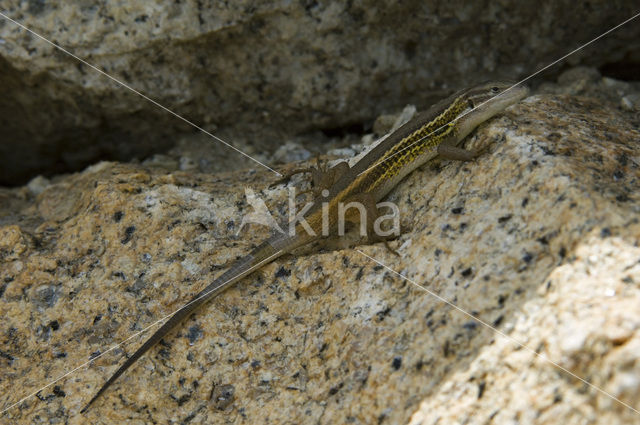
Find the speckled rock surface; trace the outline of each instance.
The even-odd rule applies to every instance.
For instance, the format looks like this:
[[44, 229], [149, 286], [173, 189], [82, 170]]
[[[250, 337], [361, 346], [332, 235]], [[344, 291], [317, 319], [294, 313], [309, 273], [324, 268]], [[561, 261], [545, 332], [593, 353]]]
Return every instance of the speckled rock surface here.
[[[4, 0], [1, 11], [106, 72], [264, 161], [288, 138], [306, 131], [309, 145], [325, 144], [328, 138], [368, 126], [378, 114], [393, 112], [408, 103], [423, 105], [454, 88], [493, 78], [520, 79], [637, 13], [637, 2], [629, 0], [581, 3], [571, 1], [523, 2], [514, 1], [488, 2], [417, 0], [400, 2], [358, 1], [351, 2], [279, 1], [129, 1], [59, 2]], [[3, 131], [0, 147], [0, 184], [25, 182], [38, 173], [52, 174], [80, 169], [100, 159], [132, 160], [146, 158], [151, 152], [163, 152], [180, 140], [196, 137], [192, 128], [8, 21], [0, 17], [0, 121]], [[640, 60], [639, 25], [632, 23], [608, 35], [590, 48], [569, 58], [571, 64], [583, 63], [595, 66]], [[258, 166], [213, 141], [215, 168], [227, 170]]]
[[[141, 340], [136, 338], [4, 413], [1, 420], [16, 423], [145, 423], [483, 423], [583, 423], [636, 423], [638, 415], [486, 328], [350, 248], [280, 259], [212, 301], [136, 365], [83, 418], [78, 411]], [[489, 152], [471, 163], [435, 162], [416, 171], [388, 197], [400, 207], [404, 233], [393, 245], [401, 256], [392, 255], [381, 244], [360, 246], [362, 251], [636, 408], [640, 407], [640, 206], [640, 135], [634, 113], [603, 99], [548, 93], [530, 97], [482, 127], [466, 143], [473, 148], [490, 142]], [[162, 164], [126, 165], [104, 162], [79, 173], [0, 193], [17, 211], [4, 217], [0, 231], [0, 395], [0, 406], [5, 407], [167, 315], [221, 272], [227, 264], [267, 237], [267, 229], [252, 225], [237, 235], [242, 215], [249, 212], [243, 188], [252, 187], [278, 216], [286, 214], [286, 190], [267, 187], [274, 177], [267, 171], [210, 175], [172, 169]]]
[[[454, 372], [432, 397], [427, 398], [412, 417], [410, 424], [463, 423], [473, 424], [494, 423], [559, 424], [596, 423], [617, 424], [638, 423], [638, 414], [592, 387], [549, 364], [548, 360], [580, 377], [635, 409], [639, 407], [640, 373], [640, 293], [638, 289], [640, 274], [640, 228], [635, 224], [624, 237], [612, 236], [605, 227], [586, 234], [571, 253], [571, 261], [552, 270], [537, 290], [537, 296], [527, 300], [503, 327], [511, 339], [497, 336], [480, 351], [467, 368]], [[519, 343], [538, 351], [544, 358], [538, 357]]]

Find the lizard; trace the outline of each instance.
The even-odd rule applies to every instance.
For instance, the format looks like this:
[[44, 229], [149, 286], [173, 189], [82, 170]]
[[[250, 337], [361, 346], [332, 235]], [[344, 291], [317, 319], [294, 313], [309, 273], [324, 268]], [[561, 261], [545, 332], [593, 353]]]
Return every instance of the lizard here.
[[178, 310], [125, 361], [102, 386], [80, 412], [83, 413], [128, 369], [141, 357], [180, 323], [204, 304], [239, 281], [277, 258], [322, 238], [321, 230], [324, 226], [334, 230], [337, 226], [339, 206], [352, 202], [361, 202], [366, 208], [367, 235], [371, 236], [372, 223], [376, 216], [375, 205], [387, 195], [401, 180], [418, 167], [437, 157], [445, 159], [469, 161], [481, 154], [485, 149], [467, 150], [458, 145], [479, 125], [527, 96], [529, 90], [524, 86], [515, 86], [506, 82], [489, 82], [459, 91], [415, 116], [381, 141], [350, 167], [347, 162], [340, 162], [328, 170], [308, 169], [320, 190], [314, 190], [315, 198], [304, 211], [304, 219], [293, 225], [288, 232], [278, 232], [257, 246], [253, 251], [237, 260], [223, 273]]

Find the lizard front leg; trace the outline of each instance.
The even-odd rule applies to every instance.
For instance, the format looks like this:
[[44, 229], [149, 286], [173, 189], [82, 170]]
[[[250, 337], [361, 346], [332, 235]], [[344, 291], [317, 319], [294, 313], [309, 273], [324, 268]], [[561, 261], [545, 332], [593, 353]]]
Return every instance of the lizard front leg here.
[[447, 141], [440, 144], [437, 148], [437, 152], [439, 156], [445, 159], [461, 161], [470, 161], [474, 159], [482, 154], [488, 150], [489, 146], [487, 144], [483, 147], [476, 149], [470, 150], [459, 147], [452, 141]]

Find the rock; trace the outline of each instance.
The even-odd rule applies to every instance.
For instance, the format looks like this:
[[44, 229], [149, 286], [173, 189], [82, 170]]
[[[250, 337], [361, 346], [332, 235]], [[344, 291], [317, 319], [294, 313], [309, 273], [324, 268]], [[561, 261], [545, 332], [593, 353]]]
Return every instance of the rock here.
[[[497, 336], [464, 368], [459, 368], [429, 397], [423, 401], [411, 420], [411, 424], [459, 423], [468, 418], [468, 423], [508, 423], [517, 417], [520, 423], [550, 424], [584, 422], [617, 424], [637, 422], [637, 414], [630, 409], [638, 406], [640, 354], [640, 292], [639, 288], [640, 266], [640, 249], [632, 244], [640, 235], [636, 222], [629, 237], [602, 234], [602, 228], [597, 228], [583, 235], [572, 251], [570, 261], [553, 269], [543, 284], [539, 285], [537, 295], [525, 301], [511, 321], [509, 338]], [[593, 386], [581, 381], [577, 377], [588, 379]], [[542, 357], [537, 357], [532, 350], [537, 350]], [[609, 395], [621, 400], [615, 402]]]
[[291, 142], [287, 142], [277, 149], [274, 153], [272, 157], [277, 163], [287, 163], [307, 160], [311, 157], [311, 153], [302, 146], [298, 144]]
[[[613, 5], [598, 2], [579, 4], [566, 0], [546, 4], [542, 11], [538, 4], [513, 1], [485, 2], [418, 0], [383, 4], [373, 1], [339, 3], [307, 1], [161, 2], [58, 2], [4, 0], [3, 13], [137, 91], [262, 161], [291, 137], [309, 133], [310, 145], [327, 143], [326, 137], [314, 137], [323, 132], [331, 134], [369, 126], [377, 115], [398, 109], [408, 103], [424, 105], [456, 88], [499, 76], [520, 79], [637, 13], [637, 2], [620, 0]], [[38, 174], [48, 176], [81, 169], [100, 160], [141, 161], [155, 153], [164, 153], [180, 139], [196, 137], [192, 127], [13, 23], [0, 16], [0, 110], [3, 138], [0, 148], [0, 185], [22, 185]], [[608, 65], [614, 73], [622, 63], [638, 61], [638, 26], [630, 22], [567, 60], [574, 64], [585, 62], [592, 66]], [[224, 171], [260, 166], [213, 140], [211, 147]]]
[[604, 77], [594, 68], [584, 67], [576, 67], [562, 73], [558, 78], [557, 83], [546, 82], [539, 87], [539, 93], [566, 94], [589, 97], [607, 102], [634, 125], [640, 125], [640, 106], [638, 102], [640, 90], [640, 81], [622, 81]]
[[42, 176], [38, 176], [33, 179], [27, 184], [27, 188], [35, 195], [38, 195], [43, 192], [50, 183], [50, 181]]
[[[639, 406], [640, 346], [640, 211], [638, 129], [629, 112], [615, 109], [619, 102], [567, 94], [535, 94], [479, 128], [466, 143], [472, 149], [489, 143], [488, 153], [469, 163], [441, 161], [428, 164], [410, 175], [387, 199], [400, 207], [403, 235], [391, 245], [400, 252], [399, 258], [378, 244], [279, 259], [210, 302], [138, 362], [82, 418], [78, 411], [148, 334], [132, 339], [2, 414], [12, 424], [40, 421], [166, 422], [375, 423], [504, 423], [518, 418], [519, 423], [637, 422], [637, 413], [520, 346], [518, 342], [633, 407]], [[286, 215], [287, 191], [283, 186], [268, 188], [276, 177], [267, 171], [208, 174], [167, 169], [162, 165], [103, 162], [82, 172], [53, 179], [38, 196], [24, 187], [5, 192], [5, 197], [21, 198], [25, 205], [0, 227], [0, 362], [0, 405], [3, 409], [170, 314], [268, 234], [268, 229], [252, 224], [237, 235], [242, 216], [251, 211], [243, 194], [250, 186], [279, 220]], [[438, 295], [510, 337], [499, 335], [431, 294]], [[54, 288], [55, 302], [32, 302], [40, 288]], [[366, 257], [364, 252], [411, 280], [405, 280]]]

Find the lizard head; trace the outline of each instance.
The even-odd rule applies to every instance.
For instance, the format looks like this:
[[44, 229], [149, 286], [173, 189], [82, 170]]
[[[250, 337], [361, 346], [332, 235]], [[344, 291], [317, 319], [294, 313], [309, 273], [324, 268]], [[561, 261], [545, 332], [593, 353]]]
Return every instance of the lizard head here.
[[497, 109], [503, 109], [517, 102], [525, 97], [529, 91], [526, 86], [516, 85], [512, 82], [502, 81], [491, 81], [473, 87], [464, 92], [463, 96], [467, 102], [469, 108], [476, 108], [481, 105], [493, 106]]
[[526, 97], [529, 91], [526, 86], [521, 86], [506, 82], [487, 82], [466, 90], [461, 93], [456, 101], [461, 103], [460, 108], [461, 111], [458, 117], [458, 137], [461, 139], [465, 137], [477, 126], [497, 114], [501, 113], [504, 109]]

